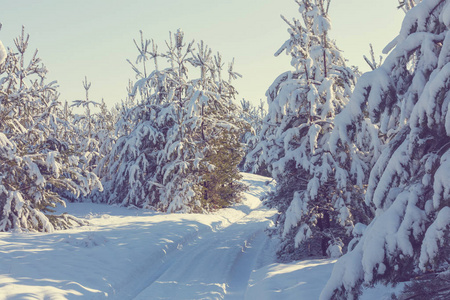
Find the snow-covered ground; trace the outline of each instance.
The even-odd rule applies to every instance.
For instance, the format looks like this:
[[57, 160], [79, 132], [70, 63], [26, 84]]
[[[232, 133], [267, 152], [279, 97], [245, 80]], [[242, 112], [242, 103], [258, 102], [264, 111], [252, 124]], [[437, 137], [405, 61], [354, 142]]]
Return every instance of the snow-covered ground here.
[[[319, 296], [331, 273], [335, 260], [331, 259], [316, 259], [314, 260], [307, 260], [295, 262], [287, 264], [273, 263], [254, 271], [251, 276], [249, 281], [245, 299], [250, 299], [267, 300], [271, 299], [284, 300], [308, 300], [319, 299]], [[373, 288], [364, 288], [360, 300], [390, 300], [392, 293], [398, 294], [404, 286], [400, 284], [395, 287], [387, 287], [382, 285], [378, 285]]]
[[[89, 221], [90, 225], [50, 234], [26, 233], [0, 233], [0, 299], [136, 299], [317, 299], [331, 272], [334, 260], [313, 260], [287, 264], [274, 264], [274, 242], [263, 232], [271, 223], [271, 218], [276, 212], [261, 205], [260, 197], [271, 187], [265, 184], [268, 178], [244, 173], [244, 180], [250, 187], [242, 203], [213, 214], [165, 214], [103, 205], [84, 203], [69, 204], [64, 211]], [[379, 299], [386, 291], [382, 290], [364, 299]]]

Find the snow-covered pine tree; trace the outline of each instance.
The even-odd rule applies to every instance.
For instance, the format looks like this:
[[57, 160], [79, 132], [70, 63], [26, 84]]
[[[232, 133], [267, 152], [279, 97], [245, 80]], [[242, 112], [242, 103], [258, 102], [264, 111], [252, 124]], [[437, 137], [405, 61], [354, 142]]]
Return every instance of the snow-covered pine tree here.
[[111, 152], [113, 146], [116, 140], [115, 130], [115, 126], [118, 120], [118, 116], [113, 109], [115, 108], [109, 109], [103, 98], [99, 106], [99, 111], [93, 115], [93, 122], [94, 126], [93, 138], [98, 141], [98, 146], [97, 151], [98, 155], [95, 162], [96, 169], [95, 173], [99, 174], [98, 173], [97, 169], [100, 160]]
[[76, 131], [74, 127], [74, 114], [72, 109], [67, 101], [65, 101], [63, 106], [58, 111], [58, 117], [60, 121], [60, 125], [58, 129], [58, 136], [64, 141], [69, 144], [75, 144], [75, 142], [78, 137], [79, 132]]
[[[110, 204], [117, 203], [121, 205], [148, 208], [156, 208], [161, 200], [161, 175], [156, 171], [163, 167], [159, 160], [163, 160], [167, 134], [175, 124], [176, 114], [175, 106], [169, 104], [175, 94], [176, 72], [170, 68], [159, 70], [157, 60], [160, 56], [157, 51], [157, 46], [153, 41], [145, 40], [141, 31], [141, 37], [140, 43], [135, 41], [139, 54], [136, 60], [136, 65], [129, 61], [136, 74], [137, 80], [136, 84], [130, 84], [128, 101], [122, 104], [116, 128], [117, 142], [113, 145], [111, 153], [101, 160], [98, 170], [106, 191], [101, 195], [102, 201]], [[153, 72], [147, 73], [147, 63], [148, 59], [153, 59], [155, 67]], [[138, 94], [142, 97], [135, 103]], [[169, 98], [168, 91], [172, 91]]]
[[[398, 36], [385, 49], [385, 53], [395, 47], [380, 67], [362, 77], [351, 100], [353, 107], [365, 107], [372, 122], [379, 125], [380, 135], [388, 142], [371, 171], [365, 201], [377, 207], [376, 216], [367, 228], [355, 248], [338, 261], [328, 282], [321, 295], [321, 299], [354, 299], [358, 297], [362, 284], [370, 285], [380, 281], [384, 283], [403, 281], [427, 272], [448, 271], [450, 258], [449, 241], [450, 221], [450, 68], [450, 1], [440, 0], [425, 0], [408, 10]], [[361, 114], [362, 110], [354, 110], [354, 118]]]
[[87, 81], [87, 76], [84, 80], [82, 83], [85, 91], [85, 99], [81, 100], [74, 100], [71, 106], [74, 107], [81, 107], [85, 109], [84, 114], [78, 114], [74, 116], [75, 123], [79, 137], [77, 142], [80, 153], [83, 155], [81, 164], [86, 170], [91, 171], [95, 170], [102, 156], [99, 152], [102, 141], [97, 135], [99, 128], [96, 128], [95, 123], [96, 115], [92, 112], [92, 108], [100, 106], [100, 103], [93, 101], [89, 99], [89, 90], [92, 83]]
[[[107, 164], [109, 161], [105, 158], [109, 156], [117, 139], [115, 127], [118, 120], [118, 111], [116, 111], [114, 107], [110, 110], [102, 98], [102, 102], [97, 105], [97, 112], [91, 112], [86, 109], [85, 115], [76, 115], [76, 131], [79, 132], [79, 136], [76, 142], [77, 147], [82, 155], [82, 160], [80, 160], [80, 167], [93, 172], [102, 180], [105, 175], [101, 170], [102, 170], [101, 164]], [[76, 199], [80, 201], [101, 202], [102, 196], [98, 193], [102, 193], [102, 190], [97, 189], [86, 197]], [[90, 122], [90, 126], [86, 125]], [[90, 130], [85, 130], [90, 128]]]
[[201, 191], [197, 193], [196, 199], [200, 201], [202, 209], [215, 209], [225, 207], [239, 200], [239, 196], [243, 189], [243, 185], [239, 181], [241, 177], [238, 166], [244, 154], [240, 140], [243, 133], [244, 123], [236, 113], [237, 108], [233, 101], [237, 93], [232, 84], [233, 80], [241, 76], [233, 70], [234, 60], [229, 64], [227, 72], [228, 78], [225, 79], [222, 73], [224, 64], [220, 52], [213, 56], [210, 48], [201, 41], [198, 45], [198, 49], [194, 54], [191, 63], [194, 67], [200, 68], [200, 79], [190, 81], [193, 88], [187, 105], [188, 111], [184, 126], [190, 126], [194, 137], [201, 140], [195, 142], [200, 146], [199, 151], [203, 153], [204, 157], [200, 162], [200, 170], [199, 175]]
[[[96, 166], [95, 172], [103, 183], [111, 182], [113, 174], [110, 173], [110, 163], [113, 163], [116, 158], [115, 156], [111, 155], [119, 136], [128, 136], [131, 132], [133, 125], [133, 119], [130, 115], [136, 105], [135, 98], [137, 98], [133, 95], [134, 83], [130, 80], [126, 89], [127, 91], [127, 95], [126, 99], [114, 105], [108, 112], [104, 113], [107, 109], [106, 106], [101, 105], [96, 124], [99, 128], [106, 128], [105, 133], [108, 137], [105, 141], [101, 143], [101, 153], [104, 153]], [[106, 202], [108, 191], [102, 192], [96, 190], [91, 194], [90, 199], [95, 202]]]
[[261, 131], [263, 127], [263, 121], [267, 113], [264, 103], [261, 99], [259, 105], [255, 106], [249, 101], [242, 99], [241, 101], [240, 118], [247, 123], [246, 125], [244, 133], [241, 138], [241, 141], [244, 145], [244, 149], [245, 155], [240, 164], [240, 169], [245, 172], [250, 172], [265, 176], [271, 176], [264, 163], [257, 163], [254, 156], [250, 155], [260, 142], [261, 135]]
[[[220, 55], [212, 56], [211, 50], [201, 42], [195, 51], [193, 42], [186, 44], [184, 40], [184, 33], [180, 30], [169, 38], [166, 52], [159, 53], [155, 43], [142, 37], [140, 43], [136, 43], [139, 53], [136, 63], [141, 63], [142, 69], [132, 64], [138, 80], [134, 86], [132, 95], [139, 93], [142, 97], [140, 103], [123, 114], [118, 124], [118, 132], [129, 130], [120, 128], [124, 126], [130, 128], [130, 134], [119, 137], [109, 157], [109, 173], [106, 185], [112, 189], [107, 195], [105, 201], [172, 212], [177, 211], [193, 211], [218, 207], [212, 200], [217, 186], [232, 186], [235, 191], [239, 189], [237, 168], [233, 169], [217, 183], [212, 177], [220, 173], [221, 166], [214, 162], [217, 155], [225, 145], [218, 137], [231, 141], [241, 129], [233, 114], [234, 107], [231, 101], [236, 93], [230, 81], [237, 76], [230, 65], [228, 81], [222, 78], [222, 63]], [[170, 65], [165, 68], [160, 68], [158, 58], [165, 58]], [[192, 78], [188, 76], [188, 65], [199, 71], [198, 78], [191, 72]], [[146, 61], [153, 59], [154, 69], [148, 74]], [[233, 156], [235, 151], [239, 152], [239, 144], [232, 151], [226, 153]], [[226, 202], [236, 200], [234, 196]]]
[[0, 231], [19, 230], [42, 231], [52, 231], [59, 228], [66, 228], [74, 224], [81, 224], [82, 222], [73, 217], [64, 214], [58, 216], [51, 213], [55, 205], [66, 205], [58, 192], [62, 190], [67, 190], [76, 195], [89, 193], [92, 188], [97, 187], [101, 188], [101, 184], [95, 174], [81, 170], [77, 165], [79, 158], [71, 147], [59, 135], [61, 127], [65, 126], [64, 120], [58, 117], [62, 115], [59, 105], [55, 82], [45, 83], [46, 68], [41, 64], [36, 51], [29, 62], [25, 62], [29, 38], [22, 29], [22, 34], [15, 40], [16, 54], [11, 48], [5, 59], [3, 49], [1, 49], [0, 80]]
[[356, 77], [351, 69], [345, 65], [345, 60], [328, 33], [331, 27], [328, 15], [329, 1], [319, 0], [296, 1], [302, 20], [294, 19], [291, 23], [283, 17], [289, 28], [290, 37], [276, 53], [278, 55], [284, 52], [292, 56], [291, 64], [296, 70], [282, 73], [270, 87], [266, 94], [268, 99], [269, 109], [262, 132], [262, 141], [250, 155], [263, 157], [262, 161], [267, 164], [277, 184], [276, 190], [268, 199], [268, 204], [277, 207], [280, 213], [277, 222], [282, 241], [281, 247], [278, 254], [282, 260], [297, 259], [306, 255], [322, 255], [339, 256], [354, 223], [354, 211], [359, 207], [352, 207], [350, 201], [352, 191], [347, 184], [343, 175], [347, 170], [342, 169], [335, 155], [331, 153], [328, 144], [335, 117], [347, 103], [352, 92]]

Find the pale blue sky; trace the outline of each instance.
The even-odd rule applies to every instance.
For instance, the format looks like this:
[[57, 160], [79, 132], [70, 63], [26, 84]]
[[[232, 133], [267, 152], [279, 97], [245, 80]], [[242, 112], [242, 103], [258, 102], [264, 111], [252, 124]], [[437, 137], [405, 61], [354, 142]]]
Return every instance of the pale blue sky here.
[[[288, 37], [287, 26], [280, 17], [280, 13], [289, 19], [300, 16], [297, 10], [298, 6], [293, 0], [134, 0], [127, 1], [111, 0], [78, 0], [74, 1], [60, 0], [3, 0], [0, 12], [0, 22], [4, 24], [0, 34], [0, 39], [5, 46], [13, 47], [13, 38], [19, 34], [23, 24], [30, 35], [30, 47], [39, 49], [40, 56], [49, 70], [48, 79], [59, 81], [61, 95], [60, 100], [70, 101], [84, 98], [83, 81], [85, 74], [92, 83], [90, 99], [100, 101], [103, 97], [109, 106], [125, 98], [128, 79], [134, 79], [134, 75], [126, 59], [134, 61], [137, 55], [133, 40], [139, 38], [139, 30], [143, 30], [145, 37], [154, 39], [162, 50], [169, 32], [182, 28], [187, 39], [203, 40], [215, 51], [220, 51], [227, 62], [235, 57], [235, 69], [245, 77], [234, 82], [239, 92], [238, 99], [243, 98], [257, 102], [261, 99], [265, 100], [265, 91], [275, 78], [282, 72], [290, 69], [289, 59], [285, 54], [277, 58], [272, 55]], [[404, 13], [396, 8], [399, 3], [395, 0], [333, 0], [330, 9], [333, 27], [330, 34], [351, 64], [356, 65], [365, 72], [369, 69], [361, 56], [369, 54], [369, 42], [374, 45], [376, 53], [381, 54], [381, 49], [397, 35]]]

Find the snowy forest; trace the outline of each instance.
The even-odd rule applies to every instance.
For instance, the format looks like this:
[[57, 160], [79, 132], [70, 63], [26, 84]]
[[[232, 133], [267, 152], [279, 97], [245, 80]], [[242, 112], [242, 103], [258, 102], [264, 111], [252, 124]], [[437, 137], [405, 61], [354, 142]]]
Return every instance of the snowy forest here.
[[[13, 263], [6, 250], [16, 237], [38, 244], [54, 234], [72, 232], [61, 240], [65, 247], [87, 243], [86, 249], [97, 249], [113, 243], [113, 238], [91, 233], [83, 240], [74, 238], [76, 231], [91, 227], [88, 217], [67, 208], [80, 206], [122, 208], [143, 217], [150, 213], [155, 217], [199, 220], [215, 230], [213, 225], [217, 216], [235, 225], [241, 223], [243, 232], [256, 225], [239, 221], [237, 213], [252, 214], [235, 208], [248, 204], [251, 209], [265, 209], [264, 221], [241, 248], [256, 250], [269, 240], [274, 259], [254, 263], [261, 269], [269, 263], [286, 264], [316, 260], [331, 262], [316, 296], [305, 294], [301, 299], [381, 299], [379, 294], [370, 298], [367, 291], [376, 287], [388, 294], [385, 299], [450, 299], [450, 0], [400, 0], [397, 7], [405, 12], [400, 32], [383, 50], [384, 58], [371, 49], [364, 58], [372, 71], [361, 74], [357, 66], [351, 66], [332, 37], [329, 0], [294, 0], [292, 5], [298, 12], [295, 19], [282, 18], [288, 32], [274, 56], [288, 55], [292, 62], [283, 74], [273, 74], [273, 83], [267, 88], [265, 101], [241, 99], [233, 83], [242, 77], [233, 61], [224, 61], [220, 53], [180, 29], [170, 32], [167, 40], [159, 45], [141, 30], [134, 41], [136, 52], [128, 61], [136, 76], [126, 83], [128, 96], [113, 107], [90, 97], [89, 74], [78, 82], [86, 98], [68, 101], [59, 99], [58, 82], [47, 79], [47, 70], [37, 51], [29, 47], [30, 37], [24, 27], [11, 46], [0, 40], [0, 264]], [[128, 281], [112, 284], [115, 291], [97, 295], [119, 299], [167, 299], [157, 293], [170, 293], [169, 289], [132, 290]], [[27, 298], [12, 287], [2, 290], [13, 277], [11, 269], [0, 268], [0, 299], [44, 299], [47, 292], [44, 283], [29, 291], [42, 296]], [[183, 227], [161, 227], [161, 232], [179, 232], [184, 240], [173, 247], [167, 245], [164, 253], [189, 247], [189, 222]], [[184, 299], [227, 299], [234, 282], [231, 278], [224, 287], [204, 297], [192, 290]], [[258, 270], [252, 268], [253, 289], [234, 299], [279, 299], [258, 290]], [[249, 203], [258, 177], [261, 207]], [[61, 295], [62, 299], [76, 299], [89, 289]], [[284, 292], [282, 299], [299, 299], [299, 294]], [[172, 267], [161, 264], [158, 278]], [[107, 224], [110, 232], [116, 229], [112, 218]], [[294, 274], [290, 278], [294, 283], [303, 280]], [[235, 238], [230, 230], [225, 238]]]

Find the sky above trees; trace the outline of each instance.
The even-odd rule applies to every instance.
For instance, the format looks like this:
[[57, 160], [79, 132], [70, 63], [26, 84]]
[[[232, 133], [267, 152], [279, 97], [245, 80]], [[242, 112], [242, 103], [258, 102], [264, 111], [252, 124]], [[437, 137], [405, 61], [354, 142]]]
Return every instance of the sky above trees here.
[[[90, 99], [100, 101], [103, 97], [109, 106], [125, 98], [128, 79], [134, 79], [134, 74], [126, 59], [135, 62], [137, 53], [132, 39], [139, 39], [139, 30], [143, 30], [145, 38], [153, 38], [162, 48], [171, 31], [175, 32], [179, 28], [183, 29], [187, 39], [204, 40], [213, 50], [221, 52], [226, 62], [235, 57], [235, 70], [242, 74], [243, 78], [236, 81], [235, 85], [239, 92], [238, 99], [243, 98], [256, 103], [261, 99], [265, 100], [265, 91], [278, 74], [290, 68], [289, 57], [282, 55], [276, 58], [273, 54], [288, 37], [287, 26], [281, 18], [280, 13], [289, 19], [297, 15], [297, 4], [292, 0], [232, 0], [222, 1], [200, 0], [178, 0], [164, 1], [150, 0], [120, 1], [116, 0], [76, 1], [9, 1], [0, 11], [0, 21], [3, 25], [0, 37], [6, 47], [13, 47], [13, 38], [19, 35], [23, 24], [30, 35], [30, 48], [38, 48], [41, 57], [49, 69], [48, 80], [57, 79], [60, 86], [61, 100], [71, 101], [85, 98], [82, 81], [86, 75], [91, 82]], [[356, 65], [364, 72], [369, 69], [361, 56], [369, 54], [369, 43], [373, 44], [377, 55], [398, 33], [404, 13], [397, 9], [397, 0], [380, 0], [375, 2], [368, 0], [340, 0], [331, 2], [330, 13], [333, 27], [330, 34], [351, 64]]]

